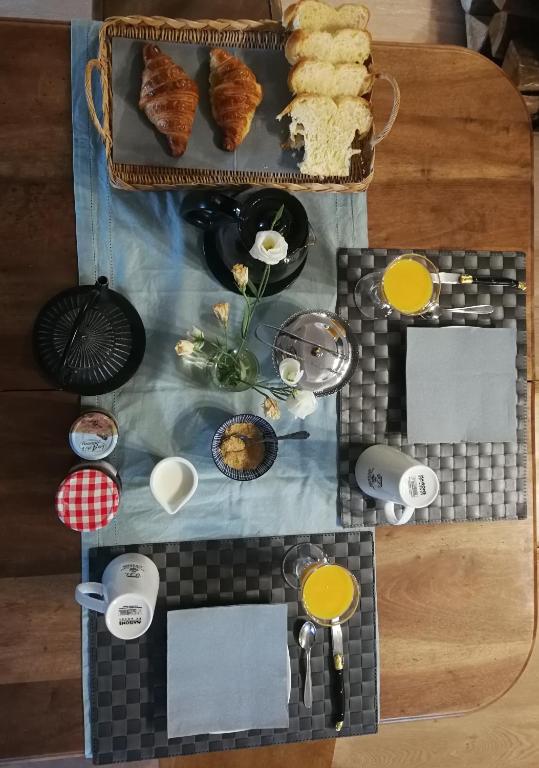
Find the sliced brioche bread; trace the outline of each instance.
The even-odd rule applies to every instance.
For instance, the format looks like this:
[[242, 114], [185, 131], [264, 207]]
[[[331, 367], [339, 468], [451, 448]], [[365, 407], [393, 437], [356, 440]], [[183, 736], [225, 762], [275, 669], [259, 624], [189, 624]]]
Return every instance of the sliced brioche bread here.
[[302, 142], [304, 146], [304, 157], [299, 166], [301, 173], [313, 176], [348, 176], [350, 172], [350, 159], [360, 151], [352, 149], [352, 144], [357, 133], [363, 136], [372, 126], [372, 115], [368, 102], [360, 97], [339, 97], [335, 99], [320, 95], [300, 95], [293, 99], [278, 117], [280, 120], [285, 114], [290, 116], [290, 135], [291, 143], [296, 146]]
[[300, 30], [291, 33], [285, 45], [285, 56], [290, 64], [295, 64], [302, 59], [311, 59], [335, 63], [362, 63], [369, 57], [371, 50], [371, 35], [364, 30], [350, 29], [344, 29], [332, 33], [323, 31], [311, 32]]
[[293, 94], [311, 94], [324, 95], [332, 97], [343, 96], [360, 96], [371, 90], [374, 77], [363, 64], [346, 63], [336, 64], [308, 59], [303, 59], [293, 66], [288, 76], [288, 86]]
[[369, 11], [366, 6], [357, 4], [346, 4], [336, 7], [331, 6], [320, 0], [300, 0], [287, 8], [283, 14], [283, 25], [290, 30], [302, 29], [308, 31], [333, 31], [346, 28], [364, 29], [367, 25], [369, 18]]

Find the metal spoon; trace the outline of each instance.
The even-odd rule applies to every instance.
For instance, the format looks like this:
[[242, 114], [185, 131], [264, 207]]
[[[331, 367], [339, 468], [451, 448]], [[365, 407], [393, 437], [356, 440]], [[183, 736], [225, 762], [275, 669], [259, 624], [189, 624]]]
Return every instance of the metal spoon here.
[[428, 313], [421, 316], [427, 319], [439, 319], [441, 314], [444, 312], [465, 314], [486, 315], [492, 314], [494, 311], [494, 306], [487, 304], [483, 305], [474, 305], [459, 307], [443, 307], [438, 306]]
[[305, 653], [305, 664], [306, 672], [304, 692], [304, 703], [305, 707], [310, 709], [312, 706], [312, 689], [311, 666], [311, 651], [316, 635], [316, 627], [312, 622], [306, 621], [302, 626], [299, 633], [299, 644]]
[[299, 440], [308, 439], [311, 435], [306, 431], [299, 431], [297, 432], [291, 433], [284, 435], [274, 437], [276, 438], [269, 437], [261, 439], [257, 439], [238, 433], [234, 433], [228, 436], [230, 437], [239, 437], [243, 442], [252, 444], [267, 443], [274, 443], [283, 440]]
[[474, 305], [459, 307], [439, 307], [438, 310], [444, 312], [456, 313], [469, 314], [491, 314], [494, 310], [493, 306], [489, 304], [482, 305]]

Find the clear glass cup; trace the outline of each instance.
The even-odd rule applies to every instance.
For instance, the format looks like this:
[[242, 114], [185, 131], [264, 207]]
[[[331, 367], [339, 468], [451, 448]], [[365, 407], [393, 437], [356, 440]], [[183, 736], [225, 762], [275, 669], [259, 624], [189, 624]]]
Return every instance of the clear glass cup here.
[[[389, 263], [385, 269], [369, 273], [363, 276], [357, 283], [354, 290], [354, 302], [363, 316], [370, 319], [386, 318], [395, 311], [408, 316], [417, 316], [428, 315], [438, 309], [441, 285], [437, 266], [424, 255], [412, 253], [406, 253], [398, 256]], [[389, 272], [397, 263], [404, 261], [412, 261], [422, 266], [428, 271], [432, 284], [430, 295], [420, 307], [411, 311], [397, 306], [395, 302], [391, 303], [384, 289], [384, 280]]]
[[220, 351], [209, 361], [212, 379], [218, 388], [233, 392], [239, 392], [249, 390], [255, 382], [259, 372], [259, 364], [257, 358], [248, 348], [244, 347], [240, 353], [236, 348], [228, 352]]
[[310, 543], [293, 546], [286, 554], [283, 560], [282, 569], [285, 581], [294, 588], [300, 590], [302, 604], [306, 613], [312, 621], [319, 625], [328, 627], [347, 622], [356, 612], [360, 597], [360, 587], [355, 577], [349, 570], [338, 564], [330, 563], [322, 549]]

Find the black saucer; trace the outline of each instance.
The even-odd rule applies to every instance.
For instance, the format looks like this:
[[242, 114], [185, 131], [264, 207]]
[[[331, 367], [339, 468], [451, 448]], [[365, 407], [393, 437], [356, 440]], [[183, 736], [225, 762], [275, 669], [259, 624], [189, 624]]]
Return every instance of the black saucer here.
[[[230, 268], [225, 264], [218, 244], [222, 239], [215, 230], [205, 230], [203, 240], [203, 251], [208, 267], [217, 281], [230, 291], [241, 294], [235, 282]], [[277, 273], [272, 281], [271, 273], [264, 295], [271, 296], [278, 294], [295, 282], [303, 270], [307, 259], [308, 248], [304, 248], [304, 254], [298, 259], [296, 269], [282, 277], [278, 276], [279, 266], [271, 269]], [[253, 259], [243, 248], [238, 242], [236, 262], [244, 264], [249, 267]]]

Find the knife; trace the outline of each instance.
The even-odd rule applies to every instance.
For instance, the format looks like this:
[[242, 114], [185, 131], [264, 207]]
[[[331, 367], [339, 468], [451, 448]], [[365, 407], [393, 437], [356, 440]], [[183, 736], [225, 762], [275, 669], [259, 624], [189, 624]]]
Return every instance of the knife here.
[[343, 676], [344, 659], [342, 629], [338, 623], [331, 626], [333, 664], [335, 673], [334, 693], [335, 695], [335, 727], [336, 731], [341, 731], [344, 722], [345, 704], [344, 675]]
[[447, 272], [439, 272], [440, 283], [449, 284], [479, 284], [504, 286], [518, 289], [525, 292], [527, 287], [525, 282], [509, 278], [499, 277], [477, 276], [466, 274]]

